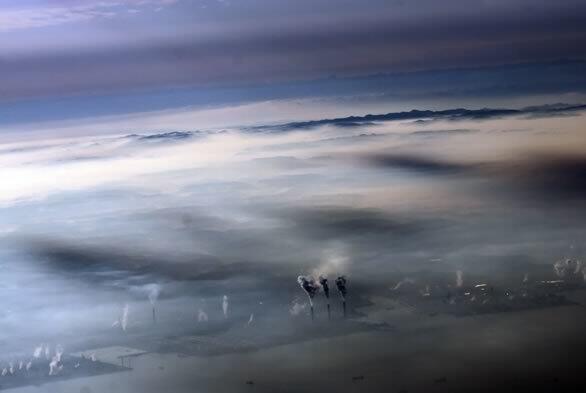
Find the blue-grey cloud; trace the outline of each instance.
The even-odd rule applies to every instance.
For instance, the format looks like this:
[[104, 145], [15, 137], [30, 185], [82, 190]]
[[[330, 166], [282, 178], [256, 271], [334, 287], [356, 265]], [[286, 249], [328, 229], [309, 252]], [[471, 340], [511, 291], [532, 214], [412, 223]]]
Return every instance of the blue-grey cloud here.
[[[353, 97], [357, 100], [377, 100], [394, 104], [406, 101], [430, 104], [431, 100], [455, 100], [463, 102], [504, 97], [522, 98], [534, 95], [557, 95], [571, 93], [586, 93], [586, 61], [559, 61], [557, 62], [533, 63], [448, 70], [383, 74], [360, 77], [336, 78], [326, 78], [288, 83], [260, 84], [227, 87], [209, 86], [194, 88], [166, 88], [123, 93], [95, 94], [87, 96], [61, 97], [5, 102], [0, 106], [0, 124], [12, 124], [86, 118], [189, 107], [197, 107], [228, 105], [276, 99]], [[352, 126], [357, 124], [349, 119], [345, 125]]]
[[[582, 48], [585, 42], [584, 3], [576, 1], [562, 4], [533, 4], [520, 0], [508, 4], [477, 2], [486, 12], [469, 12], [473, 7], [470, 2], [455, 1], [446, 6], [451, 12], [441, 9], [434, 2], [420, 1], [418, 6], [389, 4], [375, 0], [359, 5], [347, 1], [332, 10], [329, 3], [321, 1], [312, 6], [304, 1], [294, 6], [281, 4], [296, 17], [282, 19], [283, 12], [265, 0], [202, 11], [195, 5], [178, 5], [176, 13], [166, 14], [160, 25], [147, 18], [136, 28], [140, 38], [130, 43], [122, 33], [118, 42], [110, 36], [106, 43], [48, 51], [34, 47], [7, 54], [0, 64], [3, 97], [7, 99], [117, 91], [174, 86], [191, 86], [259, 84], [312, 79], [333, 75], [343, 77], [383, 72], [464, 67], [573, 58], [583, 59]], [[172, 21], [178, 23], [177, 34], [169, 33], [166, 23]], [[197, 25], [208, 26], [211, 20], [215, 23], [205, 31], [198, 30]], [[253, 23], [251, 17], [254, 12], [263, 23]], [[315, 14], [315, 9], [328, 9], [322, 16]], [[196, 26], [184, 15], [195, 15]], [[124, 25], [114, 25], [123, 32]], [[466, 85], [457, 86], [466, 91]], [[537, 85], [549, 84], [547, 80]]]

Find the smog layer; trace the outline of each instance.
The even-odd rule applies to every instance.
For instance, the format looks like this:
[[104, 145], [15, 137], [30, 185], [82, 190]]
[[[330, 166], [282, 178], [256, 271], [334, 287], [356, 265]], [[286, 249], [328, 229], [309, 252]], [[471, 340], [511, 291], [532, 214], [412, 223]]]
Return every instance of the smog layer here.
[[125, 392], [354, 391], [385, 392], [446, 391], [580, 391], [583, 387], [585, 280], [586, 161], [583, 105], [560, 104], [520, 108], [416, 110], [381, 114], [208, 129], [164, 130], [54, 139], [10, 141], [0, 146], [2, 185], [0, 196], [0, 262], [2, 269], [0, 324], [0, 388], [57, 392]]

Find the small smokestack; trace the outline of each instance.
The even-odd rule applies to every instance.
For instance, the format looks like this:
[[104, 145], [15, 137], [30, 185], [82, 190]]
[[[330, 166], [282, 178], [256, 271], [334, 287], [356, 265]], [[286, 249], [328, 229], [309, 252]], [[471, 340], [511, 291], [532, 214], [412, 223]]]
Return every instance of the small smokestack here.
[[326, 277], [320, 275], [318, 279], [319, 282], [323, 290], [325, 296], [327, 300], [327, 308], [328, 320], [332, 319], [331, 318], [330, 306], [329, 297], [329, 290], [328, 281]]
[[302, 289], [305, 291], [309, 299], [310, 305], [310, 309], [311, 319], [314, 320], [313, 298], [318, 291], [319, 287], [315, 282], [313, 278], [309, 276], [299, 276], [297, 280]]
[[336, 286], [339, 293], [342, 299], [343, 309], [343, 313], [344, 319], [346, 316], [346, 296], [347, 292], [346, 285], [347, 281], [345, 277], [346, 276], [339, 276], [335, 281]]

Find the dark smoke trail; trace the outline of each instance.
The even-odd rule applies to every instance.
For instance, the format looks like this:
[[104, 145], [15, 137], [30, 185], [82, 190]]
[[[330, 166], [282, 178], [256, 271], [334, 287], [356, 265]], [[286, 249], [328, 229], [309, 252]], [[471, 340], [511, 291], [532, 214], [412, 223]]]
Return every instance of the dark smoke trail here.
[[345, 276], [339, 276], [335, 281], [337, 289], [341, 296], [343, 304], [343, 314], [345, 318], [346, 316], [346, 296], [347, 292], [346, 285], [347, 280], [346, 280]]
[[311, 319], [314, 320], [314, 315], [313, 302], [312, 300], [316, 293], [318, 292], [319, 288], [312, 277], [306, 276], [299, 276], [297, 280], [299, 284], [308, 296], [310, 304]]
[[319, 276], [318, 280], [324, 292], [324, 294], [327, 300], [327, 306], [328, 320], [332, 319], [331, 318], [330, 308], [329, 295], [329, 289], [328, 282], [327, 278], [323, 276]]

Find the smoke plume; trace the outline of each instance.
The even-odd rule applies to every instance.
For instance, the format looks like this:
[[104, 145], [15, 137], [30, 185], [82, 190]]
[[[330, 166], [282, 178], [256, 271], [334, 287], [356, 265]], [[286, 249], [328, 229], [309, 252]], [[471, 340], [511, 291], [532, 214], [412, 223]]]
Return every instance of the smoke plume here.
[[324, 294], [327, 299], [329, 299], [329, 290], [328, 281], [326, 277], [320, 275], [318, 279], [319, 283], [321, 286], [323, 290]]
[[340, 294], [340, 295], [344, 301], [346, 300], [346, 296], [347, 292], [346, 285], [347, 281], [345, 277], [346, 276], [339, 276], [335, 281], [337, 289]]
[[312, 305], [313, 307], [313, 302], [312, 300], [315, 295], [318, 291], [319, 287], [315, 282], [313, 278], [309, 276], [299, 276], [297, 280], [302, 289], [305, 291], [309, 299], [311, 307]]

